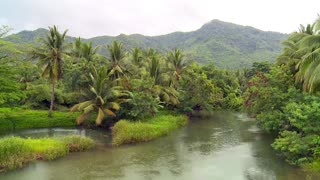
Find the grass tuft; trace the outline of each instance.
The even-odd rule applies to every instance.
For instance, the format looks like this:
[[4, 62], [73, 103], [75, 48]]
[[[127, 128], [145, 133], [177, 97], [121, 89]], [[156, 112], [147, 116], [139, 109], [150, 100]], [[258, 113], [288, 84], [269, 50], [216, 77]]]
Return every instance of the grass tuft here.
[[93, 140], [89, 138], [76, 135], [70, 135], [58, 139], [50, 138], [44, 138], [36, 139], [28, 138], [26, 139], [18, 137], [8, 137], [0, 139], [0, 172], [14, 169], [22, 167], [29, 162], [35, 160], [53, 160], [65, 156], [70, 152], [75, 152], [87, 150], [94, 147], [95, 144]]
[[161, 114], [153, 118], [152, 118], [145, 122], [131, 122], [127, 120], [121, 120], [115, 124], [115, 125], [112, 129], [112, 143], [114, 146], [118, 146], [122, 144], [126, 144], [149, 141], [157, 137], [163, 136], [176, 129], [187, 124], [189, 119], [184, 115], [172, 115], [167, 113], [165, 114]]
[[77, 152], [84, 151], [90, 149], [94, 147], [95, 143], [91, 138], [83, 137], [76, 135], [69, 135], [71, 136], [66, 136], [61, 139], [61, 141], [65, 143], [68, 147], [69, 148], [69, 152]]

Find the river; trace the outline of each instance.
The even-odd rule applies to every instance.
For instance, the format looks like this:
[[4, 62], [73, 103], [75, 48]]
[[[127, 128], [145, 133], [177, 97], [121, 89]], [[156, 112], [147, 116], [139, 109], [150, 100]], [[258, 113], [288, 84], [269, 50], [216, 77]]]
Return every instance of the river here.
[[222, 112], [216, 112], [207, 117], [197, 118], [193, 118], [187, 126], [175, 131], [167, 136], [159, 138], [150, 142], [133, 145], [126, 145], [118, 147], [110, 147], [111, 138], [109, 133], [104, 131], [71, 129], [49, 129], [27, 130], [13, 133], [23, 137], [32, 137], [55, 136], [70, 134], [80, 134], [92, 137], [98, 142], [97, 147], [91, 151], [78, 153], [73, 153], [66, 157], [49, 162], [39, 161], [30, 164], [24, 168], [9, 172], [0, 174], [0, 180], [106, 180], [209, 180], [305, 180], [303, 179], [313, 180], [320, 179], [319, 175], [306, 172], [299, 168], [288, 165], [284, 160], [276, 156], [270, 145], [272, 141], [272, 137], [259, 130], [253, 120], [240, 113]]

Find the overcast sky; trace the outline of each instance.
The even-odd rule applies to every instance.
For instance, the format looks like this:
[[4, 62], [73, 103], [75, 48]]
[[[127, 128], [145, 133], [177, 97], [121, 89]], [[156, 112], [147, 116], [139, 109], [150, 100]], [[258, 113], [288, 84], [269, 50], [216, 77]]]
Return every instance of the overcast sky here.
[[0, 0], [0, 25], [6, 24], [14, 28], [14, 32], [25, 30], [33, 30], [42, 27], [46, 28], [55, 24], [61, 29], [69, 29], [69, 35], [87, 37], [91, 37], [99, 35], [112, 35], [140, 33], [146, 35], [156, 35], [165, 34], [176, 31], [190, 31], [198, 29], [205, 23], [213, 19], [217, 19], [238, 24], [252, 26], [261, 30], [289, 33], [297, 30], [299, 25], [313, 22], [317, 18], [317, 14], [320, 13], [320, 0]]

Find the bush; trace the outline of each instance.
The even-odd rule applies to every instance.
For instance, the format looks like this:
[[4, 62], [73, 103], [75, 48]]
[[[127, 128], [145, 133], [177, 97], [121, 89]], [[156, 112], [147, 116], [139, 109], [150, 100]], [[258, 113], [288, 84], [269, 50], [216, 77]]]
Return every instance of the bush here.
[[112, 144], [116, 146], [123, 144], [127, 144], [132, 143], [149, 141], [157, 137], [165, 135], [174, 130], [178, 128], [187, 124], [188, 120], [185, 115], [167, 115], [161, 114], [153, 118], [152, 118], [146, 122], [131, 122], [127, 120], [121, 120], [115, 124], [112, 130]]
[[272, 145], [273, 148], [279, 152], [283, 156], [284, 156], [289, 163], [297, 165], [301, 165], [312, 161], [317, 149], [319, 149], [320, 141], [320, 137], [317, 135], [311, 135], [303, 136], [300, 134], [294, 131], [283, 131], [280, 137], [276, 139], [274, 143]]

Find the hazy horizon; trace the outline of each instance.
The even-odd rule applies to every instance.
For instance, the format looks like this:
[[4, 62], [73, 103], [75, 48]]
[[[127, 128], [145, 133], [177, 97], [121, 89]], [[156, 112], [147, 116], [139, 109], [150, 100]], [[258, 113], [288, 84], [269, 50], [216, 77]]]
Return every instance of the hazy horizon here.
[[55, 24], [62, 30], [69, 29], [69, 35], [87, 38], [105, 35], [116, 36], [120, 34], [140, 34], [150, 36], [155, 36], [167, 34], [178, 31], [185, 32], [189, 32], [199, 29], [202, 25], [215, 19], [222, 21], [245, 26], [250, 26], [265, 31], [270, 31], [284, 33], [290, 33], [297, 30], [300, 24], [306, 24], [311, 23], [316, 19], [319, 12], [320, 1], [312, 0], [307, 0], [302, 3], [295, 3], [291, 1], [277, 1], [275, 0], [263, 1], [244, 0], [240, 1], [227, 0], [223, 1], [191, 0], [156, 0], [152, 1], [144, 0], [135, 0], [137, 1], [123, 0], [114, 1], [108, 0], [104, 1], [94, 0], [70, 0], [66, 1], [60, 0], [51, 1], [45, 0], [2, 0], [0, 8], [0, 24], [7, 25], [15, 29], [11, 32], [15, 33], [25, 30], [34, 30], [40, 28], [46, 28]]

